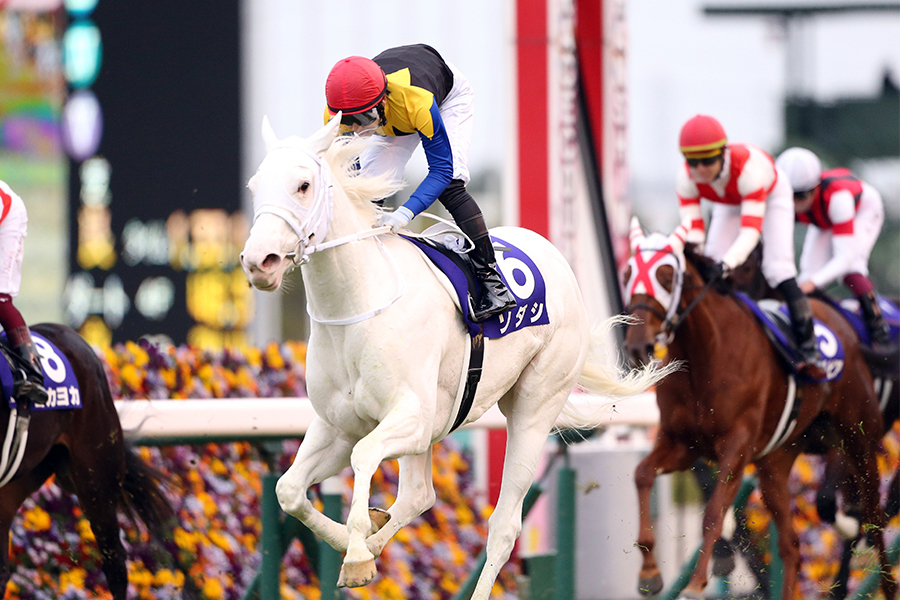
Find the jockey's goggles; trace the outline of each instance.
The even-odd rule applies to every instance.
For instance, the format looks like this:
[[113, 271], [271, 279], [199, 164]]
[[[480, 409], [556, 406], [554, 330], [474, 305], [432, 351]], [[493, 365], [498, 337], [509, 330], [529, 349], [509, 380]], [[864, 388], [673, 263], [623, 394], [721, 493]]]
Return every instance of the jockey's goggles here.
[[685, 158], [689, 166], [695, 168], [701, 165], [706, 166], [712, 166], [721, 158], [722, 154], [718, 154], [709, 157], [699, 158]]
[[363, 112], [352, 114], [342, 114], [341, 124], [348, 127], [351, 127], [355, 124], [364, 127], [376, 121], [379, 117], [377, 106], [373, 106], [373, 107]]

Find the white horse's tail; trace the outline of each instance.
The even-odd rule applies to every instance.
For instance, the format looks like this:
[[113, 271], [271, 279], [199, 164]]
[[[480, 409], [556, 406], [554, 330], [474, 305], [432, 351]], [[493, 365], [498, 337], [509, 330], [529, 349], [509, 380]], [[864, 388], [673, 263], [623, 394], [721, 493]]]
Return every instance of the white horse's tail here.
[[567, 402], [562, 411], [558, 423], [564, 429], [594, 429], [610, 421], [610, 407], [617, 401], [633, 397], [646, 391], [667, 376], [680, 368], [680, 363], [673, 361], [666, 365], [658, 361], [623, 373], [617, 365], [618, 353], [608, 351], [609, 333], [613, 327], [630, 323], [630, 316], [615, 315], [592, 328], [588, 357], [577, 383], [582, 391], [601, 398], [598, 402], [576, 406], [571, 401]]

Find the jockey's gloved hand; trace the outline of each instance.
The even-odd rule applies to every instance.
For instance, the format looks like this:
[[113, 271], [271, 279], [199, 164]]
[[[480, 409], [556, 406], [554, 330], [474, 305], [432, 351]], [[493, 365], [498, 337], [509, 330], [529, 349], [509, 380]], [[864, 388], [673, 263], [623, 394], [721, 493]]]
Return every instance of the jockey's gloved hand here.
[[410, 222], [414, 215], [410, 210], [404, 207], [401, 207], [390, 213], [382, 213], [378, 221], [378, 226], [389, 225], [391, 228], [391, 233], [396, 233], [400, 228], [404, 228]]
[[711, 281], [723, 280], [728, 278], [730, 274], [731, 270], [724, 262], [718, 262], [713, 264], [712, 264], [709, 272]]

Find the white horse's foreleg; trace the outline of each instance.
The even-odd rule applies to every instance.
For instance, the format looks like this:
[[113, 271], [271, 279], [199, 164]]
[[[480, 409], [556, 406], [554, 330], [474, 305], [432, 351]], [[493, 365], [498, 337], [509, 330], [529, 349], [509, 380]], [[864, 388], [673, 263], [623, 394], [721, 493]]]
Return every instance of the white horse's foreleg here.
[[306, 496], [310, 486], [336, 474], [351, 464], [349, 459], [353, 443], [342, 436], [340, 430], [329, 425], [317, 416], [312, 422], [300, 446], [292, 465], [279, 479], [276, 485], [276, 494], [282, 509], [302, 522], [313, 532], [341, 553], [347, 549], [348, 541], [348, 531], [344, 525], [336, 522], [317, 510]]
[[375, 472], [386, 457], [424, 454], [430, 446], [430, 428], [426, 430], [420, 404], [414, 399], [405, 402], [401, 399], [375, 429], [354, 446], [350, 459], [354, 472], [354, 489], [347, 520], [349, 539], [338, 585], [352, 587], [364, 586], [375, 577], [374, 553], [368, 548], [366, 542], [372, 523], [368, 510], [371, 482]]
[[530, 428], [522, 430], [513, 425], [513, 418], [508, 417], [506, 451], [500, 492], [496, 507], [489, 520], [489, 530], [486, 548], [486, 563], [480, 575], [470, 600], [488, 600], [494, 583], [502, 567], [508, 560], [522, 527], [522, 509], [525, 496], [534, 479], [536, 469], [553, 421], [549, 419], [546, 423], [534, 420]]
[[390, 519], [381, 529], [366, 540], [367, 547], [377, 557], [391, 538], [407, 524], [433, 506], [436, 498], [432, 479], [432, 447], [430, 446], [424, 454], [400, 457], [399, 462], [399, 477], [397, 499], [389, 509]]

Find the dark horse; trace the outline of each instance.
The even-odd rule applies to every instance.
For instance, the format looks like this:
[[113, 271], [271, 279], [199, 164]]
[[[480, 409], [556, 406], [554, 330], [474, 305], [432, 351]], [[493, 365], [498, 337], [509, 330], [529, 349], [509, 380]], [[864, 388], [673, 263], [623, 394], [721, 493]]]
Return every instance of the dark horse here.
[[784, 569], [782, 599], [794, 599], [800, 564], [799, 537], [792, 527], [787, 479], [797, 456], [815, 446], [843, 446], [853, 467], [864, 510], [863, 518], [870, 526], [883, 572], [881, 585], [886, 598], [894, 598], [898, 587], [891, 575], [883, 538], [884, 514], [880, 507], [876, 453], [882, 421], [872, 380], [852, 328], [832, 307], [813, 301], [814, 316], [832, 330], [844, 351], [843, 376], [826, 384], [799, 383], [788, 371], [751, 312], [733, 293], [715, 288], [715, 279], [703, 275], [711, 272], [712, 262], [684, 244], [684, 226], [668, 237], [657, 234], [644, 237], [635, 221], [632, 231], [632, 253], [625, 274], [630, 312], [636, 319], [627, 329], [625, 346], [633, 360], [646, 363], [654, 353], [683, 363], [683, 369], [665, 378], [656, 389], [661, 424], [653, 449], [635, 471], [640, 513], [640, 529], [637, 542], [643, 557], [639, 587], [643, 595], [657, 594], [664, 585], [653, 554], [654, 538], [650, 517], [650, 491], [657, 475], [689, 469], [698, 457], [718, 462], [717, 482], [704, 513], [702, 546], [696, 566], [682, 597], [699, 598], [708, 582], [707, 572], [714, 542], [721, 536], [724, 515], [737, 494], [745, 467], [755, 463], [762, 497], [778, 531], [778, 546]]
[[[102, 364], [90, 346], [71, 328], [53, 324], [39, 324], [31, 329], [53, 343], [67, 359], [78, 383], [82, 409], [32, 411], [24, 454], [15, 475], [0, 491], [0, 547], [8, 548], [11, 524], [21, 504], [53, 474], [63, 490], [76, 495], [94, 534], [102, 559], [102, 568], [114, 600], [126, 600], [128, 582], [125, 550], [121, 541], [117, 513], [121, 512], [133, 521], [140, 519], [156, 539], [161, 539], [174, 516], [174, 512], [163, 490], [163, 476], [140, 459], [134, 450], [124, 442], [123, 433]], [[8, 551], [0, 553], [0, 590], [5, 590], [11, 575]], [[11, 412], [5, 400], [0, 411], [0, 432], [6, 432]], [[58, 370], [62, 362], [49, 360]]]

